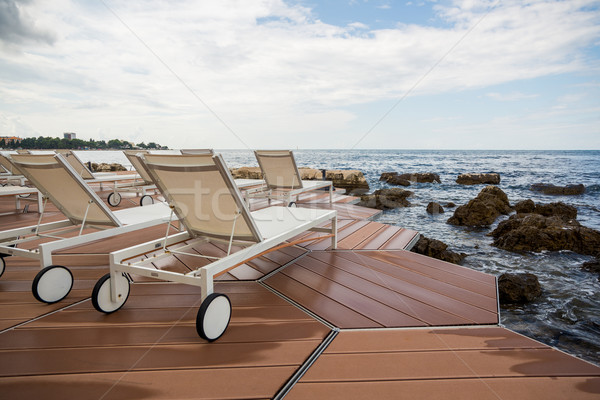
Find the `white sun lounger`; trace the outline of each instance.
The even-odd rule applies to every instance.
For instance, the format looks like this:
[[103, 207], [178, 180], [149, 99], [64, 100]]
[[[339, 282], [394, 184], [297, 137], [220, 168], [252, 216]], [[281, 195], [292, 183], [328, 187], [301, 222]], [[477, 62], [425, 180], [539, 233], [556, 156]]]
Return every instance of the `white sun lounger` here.
[[[42, 302], [51, 303], [59, 301], [69, 293], [73, 283], [72, 274], [66, 267], [52, 264], [52, 253], [59, 250], [134, 231], [170, 221], [172, 216], [169, 208], [164, 202], [145, 207], [138, 207], [112, 212], [60, 154], [53, 155], [10, 155], [13, 161], [27, 178], [44, 195], [44, 205], [48, 199], [66, 216], [67, 220], [42, 224], [43, 206], [37, 225], [4, 231], [0, 231], [0, 276], [5, 268], [5, 255], [20, 256], [39, 260], [42, 268], [33, 281], [32, 290], [35, 298]], [[19, 245], [39, 239], [52, 239], [51, 241], [39, 244], [32, 249], [20, 248]], [[83, 231], [88, 228], [95, 230], [89, 233]]]
[[[273, 249], [297, 235], [308, 230], [330, 234], [333, 249], [337, 244], [337, 219], [335, 210], [271, 207], [257, 211], [249, 212], [231, 176], [220, 155], [210, 156], [191, 156], [181, 155], [169, 159], [154, 155], [146, 155], [143, 159], [153, 179], [179, 219], [186, 231], [144, 244], [110, 253], [110, 272], [98, 281], [92, 293], [92, 303], [98, 311], [109, 313], [116, 311], [124, 305], [129, 294], [129, 280], [126, 274], [131, 274], [193, 285], [201, 287], [201, 303], [196, 322], [197, 333], [203, 338], [210, 341], [218, 339], [226, 330], [231, 314], [231, 305], [227, 296], [213, 292], [213, 278]], [[223, 242], [228, 245], [227, 255], [189, 273], [181, 273], [155, 269], [151, 263], [161, 258], [174, 254], [183, 254], [206, 258], [215, 258], [199, 254], [190, 248], [209, 241]], [[150, 255], [147, 259], [135, 262], [127, 261], [142, 254]], [[230, 252], [233, 244], [243, 247], [235, 252]], [[331, 220], [330, 228], [317, 227]], [[284, 245], [294, 245], [293, 241]]]
[[10, 184], [17, 181], [20, 186], [24, 186], [26, 179], [12, 162], [8, 156], [8, 154], [4, 154], [0, 153], [0, 165], [2, 168], [2, 174], [0, 174], [0, 178], [6, 179], [6, 183]]
[[20, 201], [24, 199], [28, 199], [31, 194], [36, 194], [36, 199], [38, 206], [38, 210], [41, 211], [42, 209], [42, 197], [38, 190], [34, 188], [27, 187], [21, 186], [4, 186], [0, 188], [0, 196], [15, 196], [15, 207], [18, 211], [20, 208]]
[[333, 185], [331, 181], [302, 180], [296, 164], [293, 152], [288, 150], [256, 150], [254, 153], [263, 174], [267, 187], [267, 191], [263, 194], [270, 199], [276, 199], [283, 200], [287, 206], [290, 204], [295, 196], [297, 202], [299, 194], [320, 189], [328, 188], [330, 204], [332, 203], [332, 197]]

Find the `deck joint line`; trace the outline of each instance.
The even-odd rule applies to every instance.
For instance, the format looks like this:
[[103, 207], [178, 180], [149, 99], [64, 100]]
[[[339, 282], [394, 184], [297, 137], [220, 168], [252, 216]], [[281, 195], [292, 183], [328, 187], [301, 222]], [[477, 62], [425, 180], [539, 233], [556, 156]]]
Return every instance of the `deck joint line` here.
[[276, 274], [307, 255], [308, 254], [312, 252], [312, 251], [308, 249], [303, 248], [301, 249], [305, 251], [304, 252], [295, 258], [280, 266], [274, 270], [263, 276], [256, 281], [260, 283], [261, 283], [265, 280]]
[[92, 298], [88, 297], [78, 301], [72, 304], [68, 305], [47, 313], [38, 316], [29, 320], [20, 323], [2, 330], [0, 330], [0, 334], [19, 328], [25, 325], [56, 313], [65, 310], [83, 303], [90, 300]]
[[308, 370], [326, 349], [339, 333], [339, 329], [334, 327], [321, 343], [313, 352], [309, 357], [292, 376], [281, 389], [273, 398], [275, 400], [279, 400], [284, 398], [295, 385], [305, 374]]

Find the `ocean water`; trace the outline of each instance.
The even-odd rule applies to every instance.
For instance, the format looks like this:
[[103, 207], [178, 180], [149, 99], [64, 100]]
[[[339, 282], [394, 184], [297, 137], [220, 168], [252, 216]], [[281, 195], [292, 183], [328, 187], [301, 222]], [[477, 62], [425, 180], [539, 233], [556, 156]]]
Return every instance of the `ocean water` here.
[[[578, 209], [578, 221], [583, 225], [600, 231], [600, 151], [491, 151], [405, 150], [295, 150], [295, 155], [299, 167], [335, 169], [359, 169], [364, 173], [372, 190], [390, 186], [378, 180], [382, 172], [395, 171], [401, 173], [432, 172], [439, 174], [442, 184], [413, 184], [407, 188], [416, 194], [410, 200], [413, 206], [385, 212], [375, 219], [380, 222], [416, 230], [428, 237], [444, 241], [452, 250], [469, 254], [462, 265], [474, 269], [496, 275], [506, 272], [530, 272], [537, 275], [544, 292], [538, 300], [524, 306], [501, 308], [501, 323], [508, 328], [592, 362], [600, 365], [600, 283], [598, 274], [582, 271], [580, 266], [593, 258], [567, 251], [517, 254], [491, 246], [492, 239], [486, 235], [508, 216], [502, 216], [489, 228], [458, 227], [445, 223], [454, 210], [433, 216], [426, 213], [425, 208], [429, 202], [464, 204], [477, 195], [484, 185], [465, 186], [456, 184], [455, 180], [460, 173], [495, 172], [500, 174], [501, 182], [498, 186], [507, 194], [511, 204], [527, 199], [543, 203], [561, 201]], [[551, 183], [556, 185], [581, 184], [586, 185], [586, 193], [579, 196], [549, 196], [528, 189], [534, 183]], [[229, 167], [258, 166], [250, 150], [221, 150], [223, 156]], [[119, 151], [77, 152], [84, 161], [118, 162], [128, 166], [126, 159]]]

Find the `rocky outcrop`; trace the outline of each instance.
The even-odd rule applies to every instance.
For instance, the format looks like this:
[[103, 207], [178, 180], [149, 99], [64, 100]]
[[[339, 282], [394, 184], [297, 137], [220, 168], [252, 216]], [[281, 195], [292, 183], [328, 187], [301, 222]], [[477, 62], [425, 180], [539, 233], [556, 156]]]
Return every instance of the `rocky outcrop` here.
[[486, 186], [475, 198], [471, 200], [465, 205], [459, 206], [455, 211], [453, 216], [447, 221], [449, 224], [467, 226], [484, 226], [491, 225], [500, 214], [508, 214], [512, 211], [506, 194], [502, 190], [495, 186]]
[[[325, 179], [333, 182], [334, 187], [344, 189], [350, 194], [357, 194], [366, 193], [369, 189], [368, 183], [362, 172], [358, 170], [327, 170], [325, 174]], [[262, 179], [262, 173], [259, 167], [243, 167], [231, 169], [231, 172], [234, 179]], [[323, 175], [322, 170], [310, 168], [299, 168], [300, 175], [302, 180], [319, 180], [323, 179]]]
[[407, 207], [412, 204], [406, 199], [414, 194], [414, 192], [398, 188], [390, 188], [388, 189], [382, 189], [376, 190], [373, 194], [361, 196], [361, 199], [358, 205], [366, 207], [374, 208], [383, 210], [388, 209], [392, 209], [402, 207]]
[[498, 279], [498, 291], [500, 304], [521, 304], [530, 302], [537, 298], [543, 293], [537, 277], [530, 273], [520, 273], [516, 274], [508, 273], [503, 273]]
[[574, 184], [563, 186], [558, 186], [551, 184], [539, 183], [531, 185], [530, 190], [536, 191], [551, 195], [580, 195], [585, 193], [585, 186], [582, 184]]
[[496, 185], [500, 183], [500, 175], [497, 173], [467, 173], [463, 174], [460, 174], [456, 180], [456, 183], [464, 185], [489, 184]]
[[598, 274], [598, 280], [600, 280], [600, 257], [594, 260], [583, 263], [581, 269], [585, 271], [594, 273]]
[[[359, 170], [326, 170], [325, 179], [333, 182], [334, 187], [342, 189], [345, 189], [348, 194], [359, 195], [368, 192], [370, 188], [368, 183], [363, 173]], [[322, 170], [302, 168], [299, 170], [301, 175], [301, 179], [306, 180], [317, 180], [322, 179]]]
[[448, 249], [447, 244], [435, 239], [431, 239], [421, 235], [418, 241], [411, 250], [413, 252], [459, 265], [468, 254], [462, 253], [457, 253]]
[[536, 204], [531, 200], [530, 199], [519, 202], [513, 206], [517, 213], [536, 213], [547, 217], [556, 216], [566, 221], [577, 219], [577, 209], [574, 207], [561, 202], [557, 202], [546, 204]]
[[384, 172], [379, 179], [392, 184], [396, 184], [405, 186], [409, 186], [403, 183], [407, 182], [406, 181], [419, 183], [432, 183], [434, 182], [441, 183], [440, 179], [438, 174], [432, 173], [409, 173], [399, 174], [396, 172]]
[[410, 181], [406, 179], [400, 177], [397, 172], [386, 172], [382, 173], [379, 180], [384, 181], [388, 183], [393, 185], [406, 186], [410, 186]]
[[232, 175], [234, 179], [262, 179], [262, 173], [260, 167], [243, 167], [237, 168], [230, 169]]
[[109, 164], [105, 163], [96, 164], [98, 163], [93, 163], [92, 162], [91, 167], [92, 172], [107, 172], [124, 171], [128, 171], [125, 167], [118, 163], [113, 163]]
[[426, 210], [427, 213], [437, 215], [435, 214], [440, 214], [445, 212], [444, 209], [439, 203], [435, 202], [431, 202], [429, 203], [428, 204]]
[[544, 250], [551, 251], [569, 250], [577, 253], [594, 256], [600, 247], [600, 232], [587, 227], [582, 226], [575, 220], [566, 221], [560, 216], [551, 216], [547, 217], [536, 213], [520, 213], [511, 216], [508, 220], [502, 221], [490, 235], [494, 238], [493, 245], [499, 248], [516, 252], [527, 251], [539, 252]]

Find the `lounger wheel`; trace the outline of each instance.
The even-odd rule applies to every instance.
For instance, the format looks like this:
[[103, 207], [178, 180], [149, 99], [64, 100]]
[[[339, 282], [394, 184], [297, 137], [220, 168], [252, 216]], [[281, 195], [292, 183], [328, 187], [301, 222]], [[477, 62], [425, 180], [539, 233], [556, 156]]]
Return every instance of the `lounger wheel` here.
[[[111, 313], [117, 311], [124, 305], [128, 298], [130, 290], [129, 285], [129, 281], [126, 276], [119, 274], [113, 283], [110, 278], [110, 274], [106, 274], [98, 280], [93, 289], [91, 299], [94, 307], [98, 312]], [[117, 294], [116, 301], [112, 301], [111, 296], [111, 284], [116, 284]]]
[[154, 199], [149, 195], [145, 195], [140, 198], [140, 206], [145, 206], [150, 205], [154, 203]]
[[109, 195], [107, 199], [108, 204], [114, 207], [118, 206], [120, 204], [121, 200], [121, 196], [118, 192], [114, 192], [110, 194]]
[[231, 304], [229, 299], [226, 295], [218, 293], [212, 293], [204, 300], [199, 309], [196, 321], [196, 328], [200, 337], [210, 342], [214, 341], [221, 337], [227, 328], [229, 324], [231, 316]]
[[286, 206], [292, 208], [296, 208], [297, 206], [296, 202], [292, 202], [294, 201], [291, 202]]
[[73, 285], [73, 276], [70, 270], [64, 266], [56, 265], [52, 265], [42, 269], [35, 277], [32, 283], [32, 292], [34, 296], [38, 301], [50, 304], [58, 302], [68, 295]]
[[0, 278], [3, 274], [5, 269], [6, 263], [4, 259], [4, 257], [0, 256]]

